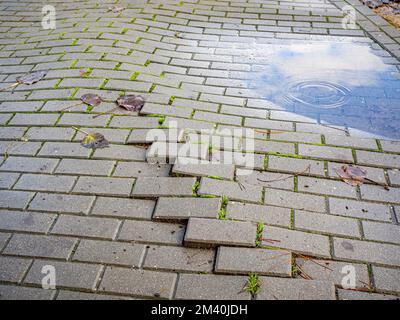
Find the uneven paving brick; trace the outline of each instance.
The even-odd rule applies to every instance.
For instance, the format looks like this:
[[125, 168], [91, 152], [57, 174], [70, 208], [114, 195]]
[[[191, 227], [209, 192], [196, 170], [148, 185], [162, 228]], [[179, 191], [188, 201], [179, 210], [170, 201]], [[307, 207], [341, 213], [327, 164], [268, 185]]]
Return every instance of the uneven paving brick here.
[[10, 189], [15, 183], [19, 177], [19, 175], [18, 173], [0, 172], [0, 188], [5, 189]]
[[332, 282], [326, 281], [295, 279], [290, 279], [266, 277], [259, 277], [260, 286], [260, 290], [257, 294], [257, 300], [335, 300], [335, 288]]
[[111, 267], [107, 267], [106, 271], [100, 284], [99, 291], [110, 293], [117, 293], [142, 297], [166, 298], [165, 299], [171, 298], [176, 280], [176, 274], [141, 270], [136, 270]]
[[[24, 275], [28, 269], [32, 261], [33, 260], [13, 257], [0, 256], [0, 281], [12, 282], [17, 283], [21, 281]], [[0, 287], [0, 300], [2, 300], [1, 291]]]
[[24, 231], [31, 232], [44, 233], [48, 231], [52, 224], [55, 219], [55, 215], [53, 214], [41, 213], [13, 211], [4, 210], [0, 210], [0, 229], [4, 230], [17, 231]]
[[212, 163], [218, 163], [233, 164], [238, 167], [244, 167], [250, 169], [255, 169], [264, 170], [265, 162], [265, 155], [260, 154], [246, 153], [239, 152], [223, 151], [214, 151], [211, 156]]
[[118, 163], [113, 174], [114, 177], [138, 177], [142, 176], [147, 177], [168, 177], [171, 169], [170, 165], [155, 164], [151, 164], [142, 162], [118, 162]]
[[29, 202], [33, 197], [34, 193], [30, 192], [20, 191], [14, 191], [2, 190], [0, 193], [0, 208], [25, 209]]
[[372, 240], [387, 242], [395, 243], [400, 245], [400, 226], [386, 223], [379, 223], [368, 221], [363, 221], [362, 224], [365, 239]]
[[292, 267], [292, 254], [286, 251], [262, 249], [225, 247], [219, 247], [216, 261], [215, 272], [219, 273], [238, 274], [247, 274], [251, 272], [255, 272], [261, 275], [271, 275], [287, 277], [291, 277]]
[[399, 246], [390, 244], [374, 243], [374, 242], [354, 240], [349, 239], [333, 238], [334, 256], [338, 258], [356, 261], [368, 262], [394, 266], [400, 266], [400, 257], [398, 254]]
[[[325, 174], [324, 169], [324, 165], [323, 161], [319, 161], [302, 159], [274, 156], [270, 155], [268, 158], [268, 169], [273, 170], [295, 173], [304, 172], [308, 173], [315, 175], [324, 176]], [[309, 166], [309, 171], [307, 170]]]
[[184, 178], [162, 177], [138, 177], [135, 183], [132, 194], [134, 196], [152, 197], [167, 196], [192, 196], [193, 191], [192, 188], [196, 180], [195, 178]]
[[[367, 265], [363, 264], [359, 264], [346, 262], [340, 262], [329, 260], [315, 260], [316, 263], [310, 260], [307, 260], [303, 258], [297, 258], [296, 263], [304, 272], [306, 274], [315, 280], [328, 281], [334, 282], [336, 286], [337, 285], [341, 287], [343, 278], [348, 274], [347, 267], [349, 266], [354, 267], [356, 277], [355, 282], [356, 288], [366, 288], [370, 281], [368, 271]], [[297, 276], [299, 279], [300, 275]]]
[[311, 231], [315, 231], [323, 233], [341, 235], [353, 237], [360, 237], [360, 233], [358, 223], [356, 219], [353, 219], [325, 214], [296, 210], [295, 212], [294, 219], [295, 228], [301, 230]]
[[221, 206], [221, 198], [166, 198], [160, 197], [158, 199], [156, 208], [154, 214], [153, 218], [161, 220], [185, 220], [191, 217], [208, 218], [217, 218], [219, 210]]
[[59, 161], [58, 159], [41, 158], [25, 157], [8, 157], [5, 162], [1, 165], [0, 170], [6, 171], [21, 172], [44, 173], [49, 173], [53, 172]]
[[374, 282], [376, 289], [385, 291], [394, 292], [400, 292], [400, 270], [398, 269], [385, 268], [376, 266], [372, 266], [372, 270], [374, 281]]
[[254, 247], [255, 245], [257, 225], [255, 223], [247, 222], [212, 219], [190, 218], [187, 226], [187, 230], [185, 236], [185, 244], [191, 246], [203, 246], [207, 247], [211, 246], [222, 245], [241, 246]]
[[247, 283], [248, 277], [242, 276], [214, 275], [181, 274], [179, 278], [175, 295], [175, 299], [185, 299], [208, 300], [250, 300], [250, 294], [244, 290]]
[[55, 293], [55, 290], [48, 290], [36, 288], [18, 286], [6, 285], [0, 285], [0, 300], [51, 300]]
[[234, 174], [235, 170], [234, 165], [215, 164], [211, 163], [187, 164], [183, 164], [179, 162], [174, 165], [172, 171], [175, 173], [193, 176], [212, 176], [226, 179], [231, 180], [234, 178]]
[[299, 144], [299, 155], [301, 156], [319, 158], [323, 159], [336, 161], [347, 162], [351, 163], [354, 162], [351, 150], [343, 148], [336, 148], [325, 146], [321, 146], [309, 145]]
[[357, 162], [358, 164], [365, 165], [370, 165], [387, 168], [400, 168], [400, 156], [398, 155], [375, 152], [362, 151], [358, 150], [356, 152]]
[[280, 206], [285, 207], [316, 212], [325, 212], [325, 204], [324, 197], [315, 195], [310, 195], [282, 190], [278, 190], [267, 188], [265, 190], [265, 198], [264, 203], [268, 205]]
[[40, 211], [59, 212], [84, 213], [88, 213], [89, 210], [95, 198], [91, 196], [68, 195], [64, 194], [37, 193], [35, 197], [29, 205], [29, 209], [34, 210]]
[[229, 201], [226, 210], [226, 217], [229, 219], [249, 221], [257, 223], [259, 222], [271, 225], [276, 225], [288, 227], [290, 226], [291, 210], [286, 208], [281, 208], [277, 207], [260, 205], [245, 203], [235, 202]]
[[387, 202], [391, 203], [400, 204], [400, 188], [389, 188], [389, 190], [385, 190], [385, 189], [379, 186], [369, 185], [362, 185], [360, 188], [361, 194], [361, 198], [364, 200], [372, 200], [380, 202]]
[[155, 205], [155, 201], [151, 200], [133, 199], [128, 199], [109, 197], [98, 197], [92, 210], [91, 215], [103, 216], [118, 217], [130, 218], [147, 220], [151, 220], [151, 219]]
[[271, 245], [271, 242], [267, 240], [272, 240], [273, 246], [276, 247], [286, 249], [293, 251], [311, 255], [316, 256], [326, 257], [330, 257], [329, 238], [326, 236], [304, 232], [280, 228], [269, 226], [264, 226], [262, 236], [262, 245]]
[[23, 174], [14, 187], [14, 189], [27, 190], [43, 191], [64, 192], [69, 192], [72, 188], [76, 180], [76, 177], [72, 176], [48, 175], [27, 174]]
[[111, 144], [110, 147], [102, 149], [97, 149], [94, 153], [92, 157], [94, 159], [100, 159], [121, 160], [144, 161], [146, 158], [146, 149], [133, 146], [119, 145], [115, 145]]
[[24, 281], [24, 283], [29, 284], [41, 285], [43, 277], [42, 268], [49, 265], [54, 267], [56, 272], [56, 288], [68, 288], [79, 289], [94, 290], [96, 285], [97, 280], [100, 275], [101, 268], [99, 265], [67, 262], [60, 262], [52, 260], [35, 260]]
[[197, 272], [211, 272], [213, 268], [215, 254], [214, 250], [187, 248], [167, 246], [150, 246], [148, 249], [143, 267], [146, 269], [163, 270], [163, 271], [178, 272], [192, 271]]
[[92, 160], [68, 159], [62, 159], [57, 167], [55, 173], [62, 174], [90, 175], [108, 176], [112, 171], [114, 167], [115, 163], [114, 161]]
[[130, 195], [134, 181], [134, 179], [123, 178], [97, 177], [79, 177], [79, 178], [72, 192], [78, 194], [86, 194], [101, 195], [128, 196]]
[[298, 190], [302, 192], [310, 193], [331, 195], [340, 197], [351, 198], [357, 198], [356, 188], [349, 185], [345, 184], [341, 181], [337, 181], [307, 177], [300, 176], [298, 179]]
[[391, 222], [391, 216], [390, 209], [388, 205], [366, 202], [351, 200], [335, 198], [329, 198], [329, 208], [331, 214], [352, 217], [357, 218], [374, 220]]
[[103, 264], [108, 264], [125, 266], [130, 267], [138, 267], [142, 256], [144, 252], [144, 245], [125, 243], [121, 243], [106, 241], [81, 240], [72, 258], [74, 261], [87, 262], [95, 262]]
[[394, 186], [400, 186], [400, 170], [396, 169], [392, 170], [388, 170], [388, 173], [390, 184]]
[[86, 158], [90, 155], [90, 150], [82, 147], [79, 143], [72, 143], [52, 142], [46, 142], [43, 146], [39, 153], [40, 156], [57, 157], [63, 158], [64, 157], [71, 157]]
[[338, 299], [341, 300], [400, 300], [400, 298], [397, 296], [388, 295], [384, 294], [370, 293], [367, 292], [350, 290], [338, 289]]
[[22, 256], [67, 259], [71, 253], [76, 242], [76, 239], [70, 238], [51, 236], [21, 234], [14, 234], [10, 240], [3, 253], [13, 255]]
[[242, 200], [252, 202], [260, 202], [261, 198], [262, 188], [258, 186], [254, 186], [247, 184], [240, 184], [236, 182], [217, 180], [218, 179], [202, 178], [198, 192], [198, 194], [203, 195], [207, 195], [226, 196], [230, 199], [235, 200]]
[[124, 223], [118, 236], [118, 240], [131, 241], [149, 243], [172, 244], [179, 245], [182, 243], [185, 232], [185, 227], [179, 224], [165, 223], [160, 223], [148, 221], [130, 221], [126, 220]]

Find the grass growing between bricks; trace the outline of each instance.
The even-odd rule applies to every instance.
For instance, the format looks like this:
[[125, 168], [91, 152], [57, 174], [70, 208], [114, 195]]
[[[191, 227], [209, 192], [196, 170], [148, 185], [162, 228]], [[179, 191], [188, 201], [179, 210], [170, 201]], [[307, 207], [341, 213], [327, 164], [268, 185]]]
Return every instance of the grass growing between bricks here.
[[262, 239], [262, 235], [264, 226], [262, 222], [261, 224], [260, 221], [257, 225], [257, 229], [256, 240], [255, 245], [256, 243], [256, 247], [261, 247]]
[[259, 279], [259, 277], [257, 273], [250, 273], [248, 279], [247, 286], [246, 284], [245, 290], [252, 295], [252, 299], [257, 294], [260, 288]]
[[222, 196], [222, 200], [221, 209], [220, 208], [218, 218], [221, 220], [226, 220], [226, 208], [229, 201], [229, 198], [226, 196]]

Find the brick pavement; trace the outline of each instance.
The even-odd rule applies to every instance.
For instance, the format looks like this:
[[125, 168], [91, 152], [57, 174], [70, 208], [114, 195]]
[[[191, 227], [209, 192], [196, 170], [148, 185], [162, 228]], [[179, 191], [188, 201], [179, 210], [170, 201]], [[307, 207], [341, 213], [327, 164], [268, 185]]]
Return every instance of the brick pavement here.
[[[70, 0], [52, 1], [57, 11], [57, 29], [45, 30], [40, 26], [42, 0], [1, 0], [0, 5], [0, 87], [13, 83], [18, 76], [30, 71], [50, 69], [45, 79], [31, 86], [20, 85], [15, 91], [0, 92], [0, 299], [381, 299], [400, 298], [400, 143], [375, 136], [365, 136], [356, 131], [323, 125], [282, 109], [271, 101], [263, 100], [247, 81], [263, 62], [264, 56], [246, 56], [242, 51], [250, 46], [328, 41], [366, 43], [395, 73], [399, 71], [400, 33], [356, 0], [243, 1], [169, 0], [118, 1], [127, 9], [117, 14], [107, 10], [115, 1]], [[226, 165], [223, 160], [247, 152], [244, 138], [237, 136], [232, 141], [241, 145], [241, 149], [213, 141], [202, 148], [194, 133], [200, 129], [248, 128], [265, 130], [255, 132], [253, 165], [256, 171], [246, 174], [251, 168], [238, 160]], [[367, 182], [362, 187], [351, 187], [339, 180], [334, 170], [344, 163], [354, 163], [367, 169], [369, 178], [389, 185], [389, 191]], [[117, 110], [94, 119], [93, 115], [110, 110], [115, 99], [122, 93], [140, 93], [148, 100], [140, 113]], [[111, 143], [110, 148], [92, 151], [81, 146], [82, 134], [74, 131], [71, 126], [103, 133]], [[152, 128], [164, 133], [174, 121], [180, 129], [191, 129], [190, 137], [171, 136], [157, 142], [145, 138]], [[60, 111], [87, 92], [98, 93], [106, 101], [97, 107], [79, 106], [67, 112]], [[56, 267], [57, 285], [55, 291], [41, 288], [42, 268], [47, 265]], [[358, 11], [356, 29], [342, 29], [343, 8], [348, 3]], [[356, 269], [356, 290], [344, 290], [342, 267], [349, 265]], [[197, 152], [188, 163], [174, 163], [180, 150], [198, 146]], [[257, 274], [260, 290], [256, 293], [245, 290], [251, 272]], [[163, 154], [155, 147], [166, 140], [174, 147]], [[201, 159], [203, 166], [190, 163]], [[88, 73], [81, 77], [82, 68]]]

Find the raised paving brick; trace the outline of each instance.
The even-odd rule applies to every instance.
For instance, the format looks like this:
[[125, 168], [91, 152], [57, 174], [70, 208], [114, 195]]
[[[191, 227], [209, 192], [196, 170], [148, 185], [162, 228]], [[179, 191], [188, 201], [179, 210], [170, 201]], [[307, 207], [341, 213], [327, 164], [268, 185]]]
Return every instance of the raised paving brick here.
[[155, 201], [151, 200], [135, 199], [128, 199], [109, 197], [98, 197], [93, 208], [91, 212], [92, 215], [103, 216], [119, 217], [139, 219], [147, 220], [151, 220], [151, 219], [155, 205]]
[[290, 279], [266, 277], [260, 277], [259, 280], [260, 286], [260, 290], [257, 294], [257, 300], [335, 300], [335, 288], [332, 282], [326, 281], [307, 280], [299, 279]]
[[212, 250], [189, 248], [166, 246], [150, 246], [148, 249], [143, 267], [147, 269], [161, 270], [173, 272], [212, 272], [214, 263], [215, 252]]
[[127, 196], [129, 196], [131, 192], [134, 179], [122, 178], [114, 178], [106, 177], [108, 178], [98, 177], [80, 177], [77, 182], [72, 192], [76, 194], [101, 195]]
[[218, 179], [202, 178], [198, 192], [198, 194], [203, 195], [207, 195], [226, 196], [230, 199], [235, 200], [240, 200], [252, 202], [261, 202], [262, 188], [258, 186], [254, 186], [247, 184], [240, 184], [236, 182], [217, 180]]
[[181, 274], [178, 283], [175, 295], [175, 299], [185, 299], [208, 300], [250, 300], [250, 294], [244, 290], [247, 283], [248, 277], [244, 276], [213, 275], [212, 275]]
[[119, 162], [117, 165], [113, 174], [114, 177], [141, 177], [139, 176], [148, 177], [168, 177], [171, 169], [170, 165], [155, 164], [151, 164], [142, 162]]
[[[0, 256], [0, 281], [12, 282], [17, 283], [21, 281], [24, 275], [28, 269], [32, 261], [33, 260], [13, 257]], [[2, 300], [2, 296], [0, 295], [0, 300]], [[1, 288], [0, 293], [1, 294]]]
[[144, 245], [127, 243], [121, 243], [106, 241], [82, 240], [75, 252], [72, 259], [75, 261], [88, 262], [95, 262], [103, 264], [108, 264], [125, 266], [130, 267], [138, 267], [142, 256], [144, 252]]
[[144, 297], [162, 298], [166, 299], [171, 298], [177, 276], [173, 273], [168, 273], [140, 270], [125, 269], [123, 268], [107, 267], [107, 268], [100, 284], [99, 291], [110, 293], [116, 293]]
[[39, 288], [24, 287], [20, 286], [4, 285], [0, 285], [0, 300], [51, 300], [55, 293], [55, 290], [47, 290]]
[[400, 244], [400, 226], [386, 223], [380, 223], [368, 221], [363, 221], [362, 224], [365, 239]]
[[384, 291], [395, 292], [400, 292], [400, 270], [398, 269], [385, 268], [376, 266], [372, 266], [372, 270], [374, 281], [374, 282], [376, 289]]
[[261, 275], [270, 275], [291, 277], [292, 267], [292, 255], [288, 251], [247, 248], [219, 247], [217, 257], [215, 269], [216, 273], [241, 274], [247, 274], [251, 272], [254, 272]]
[[190, 218], [187, 226], [187, 230], [185, 236], [185, 244], [192, 246], [202, 246], [206, 247], [220, 245], [243, 246], [254, 247], [255, 245], [257, 225], [255, 223], [247, 222], [212, 219]]
[[262, 245], [273, 246], [279, 248], [287, 249], [292, 251], [315, 256], [330, 257], [329, 238], [326, 236], [298, 231], [280, 228], [269, 226], [264, 226], [262, 234]]
[[59, 194], [41, 193], [37, 193], [35, 197], [29, 205], [29, 209], [34, 210], [41, 211], [60, 212], [83, 213], [87, 213], [89, 210], [95, 198], [91, 196], [83, 196], [73, 195]]
[[13, 211], [4, 210], [0, 210], [0, 230], [21, 231], [43, 233], [47, 232], [50, 228], [56, 216], [53, 214], [42, 213]]
[[133, 190], [132, 195], [137, 196], [147, 197], [172, 196], [192, 196], [193, 191], [192, 188], [195, 183], [196, 179], [194, 178], [184, 178], [162, 177], [138, 177], [135, 183]]
[[356, 261], [368, 262], [394, 266], [400, 266], [400, 256], [398, 255], [399, 249], [399, 245], [386, 244], [364, 241], [337, 238], [333, 238], [334, 256], [340, 259], [344, 259]]
[[158, 199], [156, 208], [154, 214], [153, 218], [161, 220], [185, 220], [191, 217], [208, 218], [217, 218], [221, 204], [221, 199], [217, 198], [166, 198], [160, 197]]

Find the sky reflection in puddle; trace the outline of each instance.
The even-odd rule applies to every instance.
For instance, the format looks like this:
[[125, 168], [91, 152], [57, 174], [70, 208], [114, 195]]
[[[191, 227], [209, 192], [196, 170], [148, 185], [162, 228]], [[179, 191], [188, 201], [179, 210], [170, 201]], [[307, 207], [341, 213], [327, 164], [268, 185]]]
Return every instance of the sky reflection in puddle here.
[[316, 43], [279, 45], [273, 44], [255, 49], [247, 59], [252, 60], [257, 67], [256, 77], [249, 85], [263, 98], [273, 102], [283, 110], [301, 115], [303, 120], [336, 126], [343, 126], [348, 127], [351, 134], [368, 137], [381, 137], [400, 140], [400, 75], [396, 66], [388, 64], [378, 54], [383, 55], [385, 51], [372, 50], [368, 44], [335, 42], [314, 42]]

